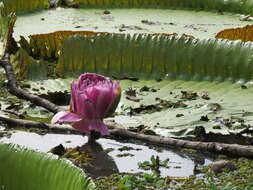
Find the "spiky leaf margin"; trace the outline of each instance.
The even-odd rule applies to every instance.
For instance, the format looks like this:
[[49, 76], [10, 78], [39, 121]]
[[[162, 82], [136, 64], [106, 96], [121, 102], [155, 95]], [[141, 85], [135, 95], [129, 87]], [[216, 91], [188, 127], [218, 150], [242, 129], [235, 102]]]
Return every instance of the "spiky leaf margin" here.
[[75, 167], [66, 160], [60, 160], [53, 156], [46, 154], [33, 151], [28, 149], [17, 147], [12, 145], [4, 144], [0, 144], [0, 179], [1, 189], [6, 190], [46, 190], [68, 190], [72, 189], [79, 190], [92, 190], [96, 188], [90, 178], [85, 175], [81, 170]]
[[5, 13], [8, 13], [22, 11], [28, 11], [36, 9], [45, 8], [49, 7], [49, 3], [48, 0], [2, 0], [3, 3], [5, 7]]
[[218, 11], [223, 11], [241, 13], [248, 14], [252, 13], [253, 7], [253, 1], [249, 0], [195, 0], [74, 0], [74, 2], [82, 4], [85, 7], [102, 7], [100, 6], [107, 7], [132, 7], [165, 8], [187, 8], [197, 10], [205, 10], [209, 11], [213, 10]]
[[72, 36], [68, 38], [63, 42], [60, 56], [56, 68], [56, 72], [65, 76], [67, 75], [71, 76], [85, 72], [98, 72], [104, 74], [123, 74], [127, 75], [151, 77], [151, 78], [164, 77], [188, 80], [214, 80], [221, 81], [226, 80], [235, 81], [239, 80], [248, 81], [253, 79], [253, 49], [251, 44], [247, 44], [236, 42], [213, 40], [199, 40], [183, 37], [179, 38], [175, 37], [155, 36], [141, 34], [137, 34], [133, 36], [125, 34], [108, 34], [106, 35], [99, 35], [89, 38], [82, 36]]

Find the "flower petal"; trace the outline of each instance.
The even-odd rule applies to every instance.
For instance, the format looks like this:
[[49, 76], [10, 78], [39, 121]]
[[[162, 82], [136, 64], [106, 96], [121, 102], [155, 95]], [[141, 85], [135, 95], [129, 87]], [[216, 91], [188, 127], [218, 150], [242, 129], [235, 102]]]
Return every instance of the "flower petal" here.
[[95, 118], [95, 110], [94, 101], [86, 96], [86, 94], [79, 94], [77, 100], [77, 111], [78, 109], [77, 113], [80, 113], [82, 116], [83, 117], [89, 120], [91, 120]]
[[89, 86], [93, 86], [95, 83], [95, 86], [98, 82], [108, 80], [108, 79], [101, 75], [100, 75], [93, 73], [86, 73], [81, 75], [80, 74], [78, 81], [78, 86], [79, 90], [83, 91], [85, 89]]
[[104, 117], [106, 112], [108, 108], [111, 104], [113, 100], [113, 96], [112, 87], [110, 86], [98, 86], [95, 88], [99, 88], [99, 92], [97, 96], [97, 101], [95, 102], [96, 114], [97, 118], [102, 118]]
[[78, 122], [82, 120], [82, 119], [83, 118], [78, 115], [74, 113], [67, 111], [62, 111], [60, 112], [59, 112], [55, 115], [54, 116], [51, 121], [52, 124], [61, 123], [71, 123]]
[[72, 125], [73, 127], [74, 128], [79, 131], [86, 134], [88, 136], [90, 135], [90, 131], [89, 127], [90, 123], [83, 119], [83, 120], [80, 121]]
[[110, 134], [108, 129], [106, 125], [101, 121], [99, 120], [95, 120], [97, 121], [94, 121], [90, 124], [89, 128], [90, 130], [94, 130], [97, 131], [101, 133], [101, 135], [108, 135]]
[[104, 114], [104, 118], [108, 117], [114, 113], [119, 103], [121, 96], [121, 90], [119, 82], [113, 82], [113, 90], [112, 101], [110, 105], [106, 111], [105, 116]]
[[75, 113], [77, 113], [78, 105], [77, 101], [78, 93], [78, 86], [77, 82], [72, 82], [71, 85], [71, 100], [70, 104], [71, 108], [70, 110]]
[[81, 121], [74, 124], [73, 127], [81, 132], [82, 132], [89, 136], [91, 131], [93, 130], [97, 131], [101, 133], [101, 135], [109, 135], [109, 132], [106, 125], [101, 121], [100, 120], [96, 120], [90, 121], [92, 120], [86, 120], [85, 119], [81, 120]]

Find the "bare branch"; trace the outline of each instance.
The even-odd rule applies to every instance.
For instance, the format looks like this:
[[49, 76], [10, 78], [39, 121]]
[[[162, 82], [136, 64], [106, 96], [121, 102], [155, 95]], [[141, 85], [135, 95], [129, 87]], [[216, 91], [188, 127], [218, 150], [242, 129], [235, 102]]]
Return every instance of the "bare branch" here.
[[7, 54], [0, 62], [1, 65], [4, 69], [5, 70], [8, 81], [8, 86], [10, 93], [18, 97], [29, 101], [35, 104], [36, 105], [41, 106], [54, 113], [61, 111], [61, 109], [56, 105], [51, 102], [36, 95], [34, 95], [24, 90], [19, 87], [15, 76], [13, 70], [12, 66], [9, 62], [9, 57]]
[[[110, 132], [112, 136], [118, 137], [131, 138], [140, 140], [148, 142], [148, 143], [170, 147], [189, 148], [204, 151], [217, 152], [217, 153], [233, 155], [242, 157], [246, 157], [253, 158], [253, 146], [249, 146], [234, 144], [230, 144], [211, 142], [204, 142], [184, 140], [176, 139], [172, 138], [147, 135], [135, 133], [111, 124], [112, 123], [108, 123], [112, 129], [113, 128]], [[52, 125], [33, 121], [17, 119], [13, 119], [5, 117], [0, 116], [0, 121], [4, 122], [10, 126], [15, 127], [15, 126], [29, 128], [35, 128], [48, 130], [55, 133], [72, 134], [81, 134], [80, 132], [70, 127]]]

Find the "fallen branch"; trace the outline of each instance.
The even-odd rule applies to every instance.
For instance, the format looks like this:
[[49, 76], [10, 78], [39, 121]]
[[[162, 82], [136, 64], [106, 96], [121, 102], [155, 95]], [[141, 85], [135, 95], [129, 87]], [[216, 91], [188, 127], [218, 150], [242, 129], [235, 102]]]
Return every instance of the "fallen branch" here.
[[48, 130], [49, 132], [63, 134], [78, 134], [80, 135], [83, 134], [71, 127], [64, 126], [60, 126], [48, 124], [41, 122], [37, 122], [28, 120], [16, 119], [0, 116], [0, 122], [4, 123], [11, 127], [12, 128], [25, 128], [29, 129], [34, 128], [44, 130]]
[[5, 70], [8, 81], [8, 84], [9, 92], [14, 95], [18, 97], [29, 101], [35, 104], [36, 105], [41, 106], [54, 113], [61, 111], [61, 110], [58, 106], [47, 100], [39, 97], [39, 96], [34, 95], [22, 89], [18, 86], [17, 81], [14, 74], [12, 66], [9, 62], [9, 56], [5, 56], [0, 62], [1, 65], [4, 69]]
[[[110, 132], [112, 136], [119, 137], [138, 139], [139, 140], [158, 145], [175, 147], [184, 148], [189, 148], [203, 151], [218, 152], [216, 153], [227, 154], [237, 156], [253, 158], [253, 146], [249, 146], [234, 144], [230, 144], [211, 142], [203, 142], [184, 140], [176, 139], [172, 138], [147, 135], [131, 132], [125, 129], [119, 127], [114, 124], [110, 123], [106, 123], [110, 128], [114, 128]], [[5, 117], [0, 116], [0, 121], [1, 121], [13, 127], [18, 126], [18, 127], [33, 128], [48, 130], [55, 133], [68, 134], [82, 134], [71, 127], [52, 125], [33, 121], [17, 119], [13, 119]]]
[[253, 146], [240, 145], [236, 144], [230, 144], [211, 142], [192, 141], [186, 140], [176, 139], [172, 138], [141, 134], [129, 131], [125, 129], [120, 128], [116, 128], [110, 131], [112, 135], [117, 136], [136, 139], [150, 143], [159, 145], [176, 147], [183, 148], [187, 148], [199, 150], [204, 151], [216, 152], [216, 153], [232, 155], [236, 156], [253, 158]]

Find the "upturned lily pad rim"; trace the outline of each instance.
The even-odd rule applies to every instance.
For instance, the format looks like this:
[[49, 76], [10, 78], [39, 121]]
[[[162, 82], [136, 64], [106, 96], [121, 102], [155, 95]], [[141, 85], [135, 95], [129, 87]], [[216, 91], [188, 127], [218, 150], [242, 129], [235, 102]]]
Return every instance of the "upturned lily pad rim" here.
[[32, 190], [36, 187], [37, 190], [44, 190], [45, 188], [49, 190], [65, 189], [68, 190], [70, 189], [91, 190], [95, 189], [95, 185], [88, 176], [84, 174], [82, 170], [76, 167], [69, 161], [65, 159], [59, 159], [57, 156], [35, 151], [30, 149], [21, 147], [17, 145], [11, 144], [6, 144], [0, 143], [0, 158], [1, 162], [0, 179], [0, 183], [4, 190], [10, 190], [14, 189], [25, 190]]

